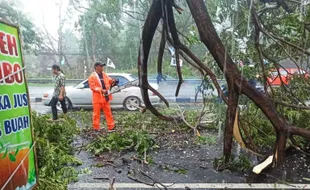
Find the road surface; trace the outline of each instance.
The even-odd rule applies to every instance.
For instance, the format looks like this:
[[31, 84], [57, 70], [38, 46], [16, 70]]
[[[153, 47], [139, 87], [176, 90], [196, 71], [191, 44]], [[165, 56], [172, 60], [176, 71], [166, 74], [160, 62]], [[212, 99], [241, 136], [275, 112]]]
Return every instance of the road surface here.
[[[44, 93], [45, 92], [53, 88], [52, 84], [48, 84], [44, 86], [43, 85], [33, 86], [31, 85], [28, 87], [30, 96], [31, 104], [32, 109], [42, 114], [51, 113], [50, 108], [51, 107], [44, 106], [42, 102], [37, 102], [36, 103], [35, 98], [39, 99], [43, 97]], [[197, 88], [197, 84], [195, 84], [183, 83], [179, 93], [178, 99], [180, 99], [180, 101], [188, 101], [190, 97], [191, 101], [193, 101], [195, 97], [195, 89]], [[159, 84], [159, 89], [158, 91], [166, 98], [171, 102], [175, 102], [176, 100], [175, 95], [176, 85], [165, 84], [164, 82]], [[217, 91], [212, 92], [216, 95], [217, 95]], [[198, 97], [198, 98], [202, 98], [201, 93]]]

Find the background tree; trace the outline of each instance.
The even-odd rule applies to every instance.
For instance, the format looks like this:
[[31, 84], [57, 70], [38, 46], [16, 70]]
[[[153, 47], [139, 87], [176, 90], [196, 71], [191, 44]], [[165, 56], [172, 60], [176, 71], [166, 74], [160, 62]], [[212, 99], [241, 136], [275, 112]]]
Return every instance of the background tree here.
[[13, 24], [18, 25], [20, 26], [21, 34], [22, 32], [24, 50], [28, 52], [32, 52], [40, 48], [41, 46], [42, 39], [38, 34], [37, 29], [30, 19], [23, 13], [21, 9], [18, 5], [18, 2], [15, 3], [4, 0], [0, 0], [0, 19], [6, 20], [7, 21]]
[[[137, 57], [136, 52], [138, 50], [139, 40], [141, 33], [144, 19], [147, 13], [148, 8], [151, 4], [151, 1], [147, 0], [139, 1], [118, 1], [94, 0], [84, 3], [80, 0], [72, 0], [71, 4], [80, 14], [79, 21], [76, 26], [82, 37], [81, 49], [86, 57], [88, 53], [91, 61], [98, 60], [105, 62], [108, 56], [116, 65], [117, 70], [127, 71], [137, 75], [135, 63]], [[201, 56], [205, 56], [205, 48], [200, 48], [202, 44], [193, 43], [195, 40], [195, 36], [191, 35], [191, 30], [193, 22], [188, 10], [187, 14], [183, 14], [178, 20], [182, 34], [192, 37], [192, 39], [188, 38], [190, 44]], [[151, 53], [150, 62], [150, 70], [152, 74], [156, 74], [157, 67], [155, 63], [157, 62], [158, 47], [160, 44], [160, 33], [155, 38]], [[167, 47], [165, 50], [167, 53], [164, 57], [164, 66], [168, 75], [177, 76], [170, 64], [171, 57], [168, 53], [169, 51]], [[187, 70], [188, 77], [195, 77], [197, 73], [191, 69], [186, 65], [183, 70]]]

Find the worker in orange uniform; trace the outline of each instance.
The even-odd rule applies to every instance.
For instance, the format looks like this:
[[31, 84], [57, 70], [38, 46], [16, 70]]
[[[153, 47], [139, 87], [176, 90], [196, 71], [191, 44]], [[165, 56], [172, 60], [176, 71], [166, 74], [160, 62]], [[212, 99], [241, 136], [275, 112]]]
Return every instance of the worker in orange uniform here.
[[100, 129], [100, 122], [101, 108], [103, 111], [106, 119], [108, 130], [109, 131], [113, 131], [115, 125], [110, 106], [110, 101], [112, 100], [112, 96], [109, 92], [110, 87], [116, 84], [118, 81], [109, 77], [103, 72], [103, 68], [104, 64], [100, 62], [97, 62], [94, 64], [95, 72], [92, 73], [88, 79], [90, 89], [92, 90], [93, 115], [93, 126], [94, 130], [99, 131]]

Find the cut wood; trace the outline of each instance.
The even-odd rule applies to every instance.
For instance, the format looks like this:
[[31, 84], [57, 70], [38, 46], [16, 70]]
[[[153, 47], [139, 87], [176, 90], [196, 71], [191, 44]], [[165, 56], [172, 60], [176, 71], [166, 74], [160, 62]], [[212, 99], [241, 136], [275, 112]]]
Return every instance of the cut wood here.
[[257, 174], [260, 174], [262, 170], [263, 170], [267, 167], [271, 165], [273, 161], [273, 157], [275, 156], [272, 155], [270, 156], [263, 162], [255, 166], [252, 171]]

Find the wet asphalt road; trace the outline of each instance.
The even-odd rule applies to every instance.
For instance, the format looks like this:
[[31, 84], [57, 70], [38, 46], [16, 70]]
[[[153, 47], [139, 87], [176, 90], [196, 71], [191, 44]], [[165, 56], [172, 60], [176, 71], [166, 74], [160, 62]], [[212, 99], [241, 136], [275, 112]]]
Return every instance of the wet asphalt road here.
[[[44, 93], [45, 92], [53, 88], [51, 84], [43, 85], [42, 84], [39, 86], [35, 86], [29, 85], [29, 89], [30, 97], [42, 97]], [[178, 97], [182, 98], [183, 97], [194, 97], [195, 95], [195, 89], [196, 89], [198, 85], [197, 84], [193, 84], [186, 83], [182, 84]], [[168, 97], [175, 97], [176, 86], [165, 83], [160, 83], [159, 86], [159, 90], [158, 90], [163, 96]], [[217, 95], [217, 93], [218, 92], [214, 91], [214, 94]]]
[[[50, 90], [53, 88], [51, 84], [44, 85], [40, 84], [41, 85], [32, 86], [34, 85], [29, 85], [29, 92], [30, 98], [42, 98], [45, 92]], [[174, 98], [175, 101], [175, 93], [176, 87], [175, 85], [171, 85], [164, 83], [160, 83], [159, 85], [159, 89], [158, 91], [166, 98], [171, 102]], [[179, 94], [178, 98], [190, 98], [193, 100], [195, 97], [195, 90], [198, 86], [196, 84], [192, 84], [184, 83], [181, 88]], [[36, 102], [32, 101], [31, 104], [32, 109], [37, 112], [44, 114], [51, 113], [50, 108], [51, 107], [44, 106], [42, 102]], [[189, 108], [191, 104], [188, 104], [184, 107]], [[216, 95], [217, 93], [216, 91], [212, 92]], [[198, 98], [201, 98], [201, 95], [198, 95]]]

